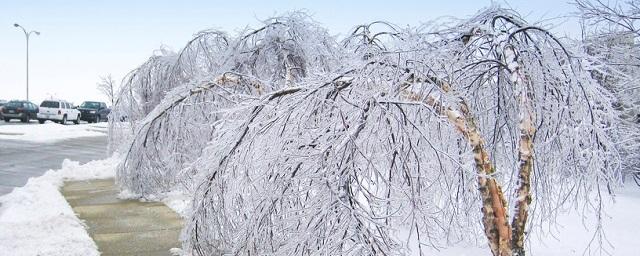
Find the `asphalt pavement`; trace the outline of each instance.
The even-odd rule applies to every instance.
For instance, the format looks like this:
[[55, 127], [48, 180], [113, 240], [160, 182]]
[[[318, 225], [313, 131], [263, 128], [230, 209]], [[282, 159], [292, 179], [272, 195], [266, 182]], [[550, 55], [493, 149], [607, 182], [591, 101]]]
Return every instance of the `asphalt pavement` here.
[[[24, 186], [30, 177], [36, 177], [41, 175], [49, 169], [60, 169], [64, 159], [68, 159], [85, 163], [94, 160], [102, 159], [107, 157], [107, 135], [95, 137], [84, 137], [50, 143], [36, 143], [17, 140], [0, 140], [0, 196], [11, 192], [14, 187]], [[26, 124], [22, 124], [18, 122], [14, 122], [8, 123], [0, 122], [0, 125], [38, 125], [37, 121]]]

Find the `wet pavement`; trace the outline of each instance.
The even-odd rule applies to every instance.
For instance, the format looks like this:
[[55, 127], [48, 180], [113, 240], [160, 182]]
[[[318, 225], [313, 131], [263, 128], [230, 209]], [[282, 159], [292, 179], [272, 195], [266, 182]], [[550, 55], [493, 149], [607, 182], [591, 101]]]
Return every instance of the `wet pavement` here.
[[163, 203], [155, 202], [141, 202], [137, 200], [124, 200], [116, 198], [119, 192], [112, 179], [98, 180], [66, 182], [62, 189], [62, 193], [78, 216], [87, 226], [87, 231], [96, 243], [102, 256], [126, 256], [130, 255], [143, 256], [152, 256], [171, 255], [170, 248], [180, 248], [179, 238], [183, 223], [181, 218]]
[[[40, 176], [49, 169], [60, 169], [62, 162], [65, 158], [82, 163], [88, 162], [92, 160], [102, 159], [107, 157], [107, 136], [101, 136], [97, 137], [84, 137], [50, 143], [37, 143], [14, 140], [0, 140], [0, 195], [6, 194], [12, 191], [14, 187], [19, 187], [24, 185], [30, 177]], [[21, 124], [13, 122], [9, 123], [0, 122], [0, 125], [16, 125]], [[38, 125], [37, 121], [22, 125]]]

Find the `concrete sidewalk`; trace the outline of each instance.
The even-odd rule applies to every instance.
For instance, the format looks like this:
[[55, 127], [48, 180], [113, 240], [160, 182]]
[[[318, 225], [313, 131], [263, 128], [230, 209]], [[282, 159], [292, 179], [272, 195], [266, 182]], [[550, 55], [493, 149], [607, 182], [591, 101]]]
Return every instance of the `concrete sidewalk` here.
[[99, 180], [67, 182], [62, 189], [63, 194], [76, 213], [88, 226], [88, 232], [96, 243], [100, 252], [105, 256], [118, 255], [171, 255], [170, 248], [180, 248], [179, 236], [182, 226], [182, 221], [180, 217], [164, 204], [155, 202], [140, 202], [136, 200], [123, 200], [117, 199], [118, 190], [112, 178], [108, 180]]

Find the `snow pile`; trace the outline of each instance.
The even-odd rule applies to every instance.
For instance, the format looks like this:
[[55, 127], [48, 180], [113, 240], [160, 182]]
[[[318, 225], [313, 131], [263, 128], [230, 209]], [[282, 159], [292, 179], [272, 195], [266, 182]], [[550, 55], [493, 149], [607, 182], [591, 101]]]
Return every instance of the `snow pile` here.
[[62, 125], [48, 122], [48, 123], [37, 125], [20, 125], [0, 126], [0, 139], [21, 140], [33, 142], [50, 143], [62, 140], [83, 137], [105, 136], [107, 129], [107, 123], [73, 125]]
[[23, 255], [47, 255], [51, 256], [60, 255], [99, 255], [97, 247], [86, 231], [84, 225], [76, 216], [72, 209], [59, 191], [64, 181], [73, 180], [103, 179], [113, 177], [118, 158], [116, 156], [103, 160], [93, 161], [83, 165], [73, 161], [65, 160], [60, 170], [50, 170], [40, 177], [31, 178], [24, 187], [16, 188], [11, 193], [0, 197], [0, 245], [0, 254], [16, 256]]

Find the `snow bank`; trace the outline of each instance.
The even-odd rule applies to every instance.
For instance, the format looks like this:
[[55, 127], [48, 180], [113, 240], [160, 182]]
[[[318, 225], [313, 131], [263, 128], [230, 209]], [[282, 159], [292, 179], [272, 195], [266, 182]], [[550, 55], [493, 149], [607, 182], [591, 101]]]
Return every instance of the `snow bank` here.
[[0, 139], [21, 140], [35, 142], [50, 143], [62, 140], [82, 137], [105, 136], [107, 132], [107, 123], [71, 125], [64, 125], [48, 122], [44, 124], [34, 125], [6, 125], [0, 126]]
[[86, 231], [82, 221], [78, 219], [72, 209], [59, 191], [64, 181], [73, 180], [103, 179], [113, 177], [118, 158], [115, 156], [104, 160], [93, 161], [83, 165], [73, 161], [65, 160], [60, 170], [49, 170], [42, 176], [30, 179], [24, 187], [14, 189], [11, 193], [0, 197], [0, 254], [16, 256], [25, 255], [46, 255], [50, 256], [63, 255], [80, 255], [84, 256], [99, 255], [97, 247]]

